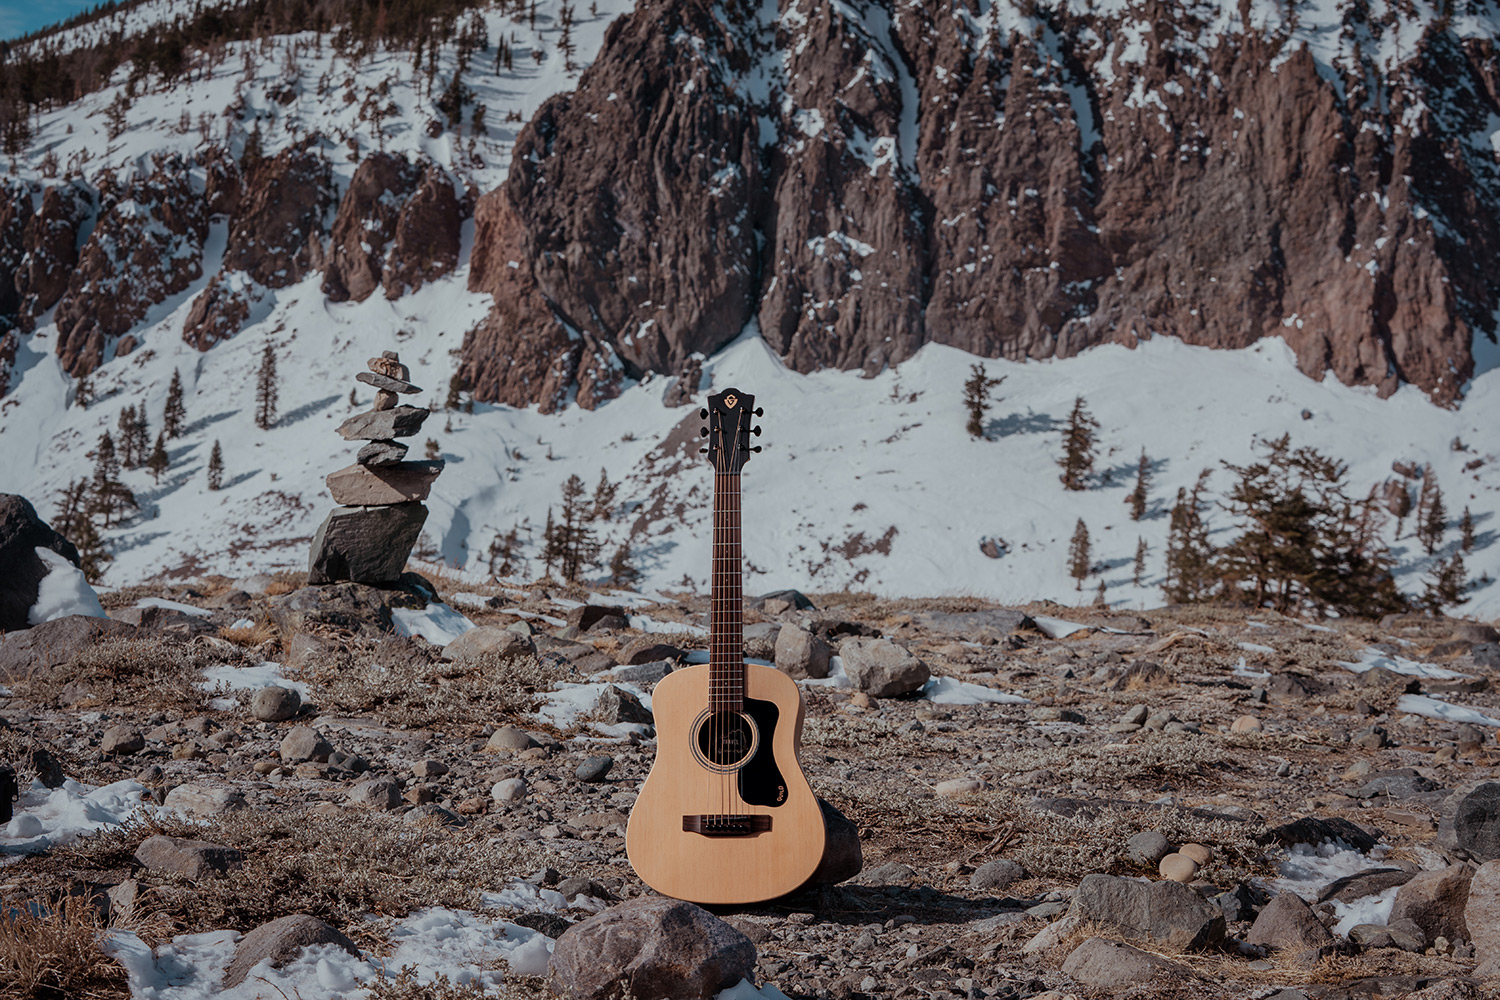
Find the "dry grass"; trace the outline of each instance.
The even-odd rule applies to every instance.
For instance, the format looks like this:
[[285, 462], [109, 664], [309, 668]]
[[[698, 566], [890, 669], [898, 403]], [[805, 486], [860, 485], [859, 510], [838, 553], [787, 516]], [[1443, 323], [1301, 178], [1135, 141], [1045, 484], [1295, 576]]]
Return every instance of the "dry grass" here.
[[467, 662], [430, 661], [419, 655], [391, 655], [384, 664], [378, 661], [378, 649], [368, 642], [352, 640], [347, 647], [309, 670], [306, 675], [317, 691], [320, 705], [347, 713], [367, 713], [389, 725], [411, 728], [438, 727], [450, 734], [469, 733], [534, 710], [546, 692], [568, 677], [567, 670], [530, 656], [510, 658], [488, 655]]
[[307, 575], [305, 571], [282, 570], [272, 574], [272, 581], [267, 587], [264, 593], [266, 597], [281, 596], [295, 591], [306, 585]]
[[271, 640], [278, 639], [281, 631], [266, 618], [253, 625], [239, 628], [225, 626], [218, 631], [218, 637], [240, 647], [253, 648]]
[[85, 650], [64, 670], [42, 672], [14, 683], [16, 695], [35, 704], [62, 707], [102, 705], [180, 711], [187, 715], [207, 712], [213, 693], [200, 687], [203, 668], [217, 664], [248, 665], [252, 662], [245, 654], [222, 647], [215, 649], [200, 640], [184, 642], [166, 639], [106, 639]]
[[420, 982], [417, 968], [404, 966], [394, 977], [377, 979], [370, 983], [370, 1000], [550, 1000], [554, 996], [548, 987], [544, 978], [508, 976], [497, 986], [489, 987], [473, 982], [458, 984], [439, 973], [431, 982]]
[[67, 896], [57, 908], [38, 913], [24, 903], [0, 902], [0, 998], [7, 1000], [97, 1000], [130, 997], [125, 970], [100, 949], [101, 924], [97, 910], [83, 897]]

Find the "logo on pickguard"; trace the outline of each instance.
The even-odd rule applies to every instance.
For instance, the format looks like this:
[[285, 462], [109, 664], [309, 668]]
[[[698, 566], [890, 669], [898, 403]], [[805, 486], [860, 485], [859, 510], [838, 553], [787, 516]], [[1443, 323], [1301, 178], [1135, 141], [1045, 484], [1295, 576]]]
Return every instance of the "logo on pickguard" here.
[[734, 395], [730, 395], [725, 398], [724, 401], [726, 407], [732, 409], [738, 404], [738, 398]]
[[777, 785], [777, 794], [776, 799], [778, 803], [783, 802], [786, 797], [786, 785]]

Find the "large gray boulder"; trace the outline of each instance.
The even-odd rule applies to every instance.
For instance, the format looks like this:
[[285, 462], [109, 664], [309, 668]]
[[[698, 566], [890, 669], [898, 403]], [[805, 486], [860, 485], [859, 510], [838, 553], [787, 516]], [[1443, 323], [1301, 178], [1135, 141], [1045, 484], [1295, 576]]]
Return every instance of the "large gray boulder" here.
[[310, 550], [308, 584], [314, 585], [346, 580], [370, 584], [391, 583], [399, 578], [429, 512], [420, 501], [383, 506], [355, 507], [340, 506], [331, 511], [316, 532]]
[[1500, 859], [1500, 782], [1486, 782], [1468, 791], [1456, 794], [1446, 805], [1438, 833], [1439, 846], [1482, 863]]
[[536, 652], [536, 645], [530, 637], [509, 629], [496, 626], [478, 626], [464, 633], [445, 646], [441, 654], [444, 659], [461, 662], [475, 660], [487, 655], [503, 658], [531, 655]]
[[74, 615], [47, 622], [23, 631], [13, 632], [0, 637], [0, 678], [11, 680], [65, 668], [89, 648], [110, 639], [126, 639], [138, 637], [140, 633], [136, 626], [106, 618]]
[[245, 980], [253, 968], [263, 961], [268, 961], [272, 967], [279, 968], [296, 957], [305, 947], [321, 944], [334, 944], [357, 958], [360, 951], [349, 938], [326, 922], [305, 914], [293, 914], [275, 919], [252, 930], [238, 943], [233, 960], [224, 973], [223, 985], [227, 989], [237, 986]]
[[1318, 919], [1306, 902], [1293, 893], [1285, 892], [1273, 898], [1260, 912], [1246, 937], [1246, 942], [1292, 953], [1297, 953], [1320, 949], [1334, 943], [1334, 937]]
[[911, 693], [920, 689], [930, 677], [930, 671], [922, 660], [894, 642], [881, 638], [850, 638], [843, 641], [839, 648], [844, 670], [855, 688], [873, 697], [893, 697]]
[[774, 661], [777, 669], [795, 679], [824, 678], [828, 676], [832, 647], [819, 636], [793, 624], [786, 624], [779, 629], [774, 647]]
[[37, 548], [47, 549], [66, 559], [75, 567], [81, 563], [75, 546], [44, 522], [26, 498], [12, 494], [0, 494], [0, 632], [13, 632], [31, 627], [27, 614], [36, 603], [41, 581], [53, 568], [36, 553]]
[[1469, 939], [1470, 932], [1465, 913], [1474, 872], [1467, 864], [1457, 864], [1440, 870], [1420, 872], [1399, 888], [1390, 915], [1390, 922], [1408, 918], [1423, 930], [1429, 941], [1441, 935], [1451, 940]]
[[1482, 976], [1500, 977], [1500, 861], [1490, 861], [1480, 866], [1470, 882], [1465, 911], [1465, 920], [1475, 951], [1475, 957], [1479, 963], [1476, 973]]
[[753, 979], [756, 957], [755, 945], [743, 933], [697, 905], [670, 899], [649, 898], [633, 900], [610, 908], [571, 927], [558, 938], [549, 965], [549, 983], [554, 993], [568, 1000], [608, 1000], [622, 992], [638, 1000], [707, 998], [745, 979]]
[[1183, 952], [1214, 947], [1224, 939], [1226, 927], [1223, 912], [1186, 885], [1170, 881], [1147, 881], [1093, 873], [1082, 880], [1062, 924], [1062, 933], [1090, 924], [1108, 936], [1144, 943], [1159, 951]]
[[163, 835], [155, 835], [144, 840], [133, 855], [147, 870], [178, 872], [194, 879], [243, 867], [243, 854], [238, 849], [205, 841], [180, 838]]

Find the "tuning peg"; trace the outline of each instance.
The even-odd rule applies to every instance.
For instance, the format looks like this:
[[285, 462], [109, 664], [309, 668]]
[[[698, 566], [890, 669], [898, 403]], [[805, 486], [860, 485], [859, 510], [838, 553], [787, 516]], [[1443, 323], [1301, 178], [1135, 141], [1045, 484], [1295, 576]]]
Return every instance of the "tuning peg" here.
[[700, 408], [699, 414], [701, 419], [707, 419], [709, 416], [709, 410], [706, 408]]
[[708, 453], [708, 449], [704, 448], [703, 449], [699, 449], [699, 454], [706, 454]]
[[753, 411], [755, 416], [760, 417], [764, 416], [764, 412], [763, 408], [758, 407]]
[[761, 436], [762, 432], [762, 428], [760, 425], [756, 425], [751, 429], [751, 433], [756, 436]]
[[753, 453], [759, 453], [763, 450], [761, 446], [756, 446], [750, 449]]

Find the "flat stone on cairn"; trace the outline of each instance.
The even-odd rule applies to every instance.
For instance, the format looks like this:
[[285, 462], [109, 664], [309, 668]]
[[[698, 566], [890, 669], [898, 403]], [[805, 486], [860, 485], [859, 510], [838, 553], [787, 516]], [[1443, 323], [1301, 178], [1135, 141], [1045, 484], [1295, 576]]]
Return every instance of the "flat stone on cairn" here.
[[430, 412], [427, 408], [396, 405], [397, 393], [418, 393], [396, 352], [388, 351], [368, 362], [370, 371], [358, 373], [356, 379], [377, 389], [373, 410], [350, 417], [337, 429], [343, 439], [370, 441], [359, 450], [356, 463], [330, 474], [325, 480], [338, 507], [329, 514], [313, 538], [309, 560], [308, 584], [321, 584], [346, 580], [372, 584], [389, 583], [398, 579], [429, 513], [421, 501], [427, 498], [434, 480], [444, 467], [443, 461], [404, 461], [408, 446], [393, 439], [416, 435]]

